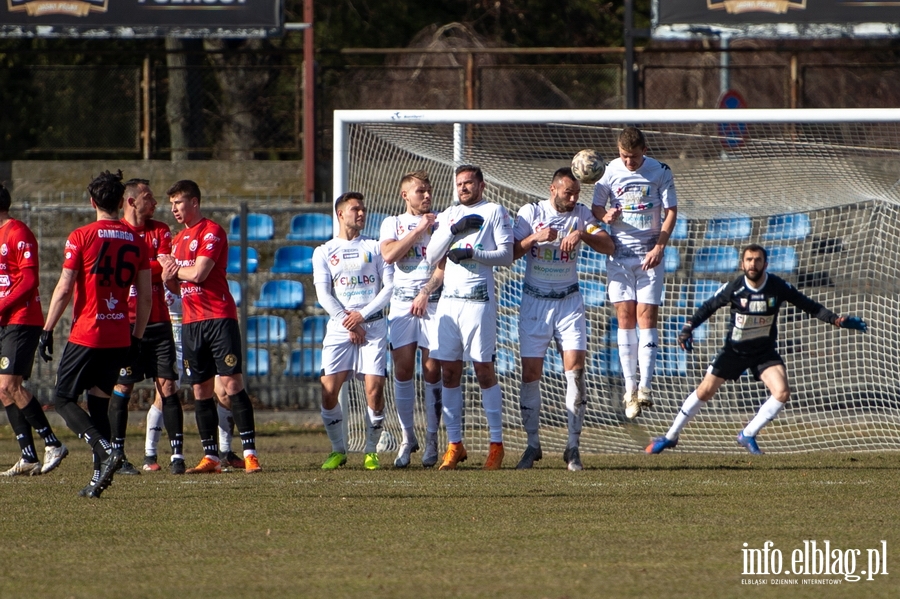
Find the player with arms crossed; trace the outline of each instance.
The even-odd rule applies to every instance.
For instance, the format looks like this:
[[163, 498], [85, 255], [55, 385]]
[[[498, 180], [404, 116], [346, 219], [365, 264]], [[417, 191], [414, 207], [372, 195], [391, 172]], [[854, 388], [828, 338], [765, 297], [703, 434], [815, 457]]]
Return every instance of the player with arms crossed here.
[[[648, 148], [644, 134], [636, 127], [626, 127], [618, 137], [619, 157], [609, 164], [599, 182], [595, 185], [592, 209], [594, 217], [608, 224], [615, 244], [615, 252], [607, 261], [608, 290], [610, 301], [614, 304], [618, 321], [617, 344], [625, 382], [625, 415], [632, 420], [641, 414], [642, 408], [652, 406], [652, 379], [658, 352], [659, 336], [657, 327], [659, 310], [662, 299], [664, 271], [664, 249], [676, 224], [677, 200], [672, 173], [667, 165], [644, 155]], [[636, 372], [640, 363], [640, 384], [636, 385]]]
[[410, 454], [419, 448], [414, 429], [416, 349], [421, 349], [423, 376], [425, 385], [426, 437], [422, 463], [424, 467], [433, 467], [438, 460], [437, 438], [442, 407], [440, 378], [441, 374], [440, 363], [430, 357], [429, 348], [435, 345], [437, 320], [435, 315], [444, 269], [428, 263], [425, 257], [437, 215], [431, 211], [432, 188], [427, 172], [417, 171], [404, 175], [400, 182], [401, 194], [408, 211], [397, 216], [386, 218], [382, 224], [380, 234], [381, 251], [386, 263], [394, 265], [394, 285], [389, 318], [390, 340], [394, 369], [395, 402], [403, 436], [397, 457], [394, 463], [395, 467], [404, 468], [410, 464]]
[[383, 429], [387, 334], [387, 326], [383, 310], [390, 301], [393, 284], [393, 266], [385, 264], [378, 241], [361, 234], [365, 226], [366, 212], [363, 193], [347, 192], [336, 198], [335, 209], [339, 224], [338, 234], [331, 240], [315, 249], [313, 255], [314, 282], [319, 303], [330, 315], [323, 343], [322, 357], [323, 373], [321, 377], [322, 397], [321, 415], [333, 450], [320, 468], [324, 470], [333, 470], [345, 464], [347, 451], [343, 431], [343, 413], [338, 396], [351, 371], [363, 379], [367, 404], [367, 429], [364, 464], [365, 470], [379, 469], [377, 448]]
[[677, 445], [680, 432], [712, 397], [725, 381], [738, 379], [745, 370], [749, 369], [757, 380], [762, 380], [771, 394], [760, 408], [757, 414], [737, 436], [737, 443], [753, 454], [762, 454], [755, 439], [758, 432], [778, 415], [791, 395], [784, 363], [776, 350], [777, 330], [777, 317], [782, 303], [787, 302], [820, 320], [839, 327], [866, 332], [867, 324], [857, 316], [839, 316], [803, 294], [781, 278], [766, 272], [767, 264], [767, 252], [763, 247], [754, 244], [743, 248], [741, 255], [741, 265], [744, 275], [720, 288], [715, 295], [700, 306], [684, 326], [678, 338], [680, 346], [687, 351], [692, 351], [692, 332], [715, 313], [720, 308], [728, 306], [731, 314], [730, 323], [724, 344], [714, 359], [699, 387], [687, 398], [668, 432], [652, 441], [646, 448], [647, 453], [656, 454]]
[[427, 248], [426, 259], [430, 265], [437, 265], [446, 258], [443, 290], [437, 307], [438, 333], [437, 346], [431, 350], [431, 358], [441, 361], [443, 412], [449, 443], [439, 470], [452, 470], [468, 457], [462, 441], [463, 392], [461, 385], [464, 361], [471, 361], [482, 393], [482, 403], [489, 427], [490, 447], [483, 469], [494, 470], [501, 468], [504, 455], [502, 432], [502, 392], [495, 373], [493, 360], [496, 348], [497, 307], [493, 266], [510, 266], [513, 258], [513, 238], [511, 221], [506, 208], [483, 198], [485, 183], [481, 168], [471, 165], [462, 165], [455, 169], [455, 181], [459, 204], [450, 207], [438, 216], [436, 229]]
[[[44, 321], [39, 294], [39, 270], [37, 241], [26, 224], [9, 216], [12, 196], [4, 186], [0, 185], [0, 273], [0, 397], [21, 450], [21, 459], [0, 476], [36, 475], [51, 472], [68, 454], [68, 450], [56, 437], [40, 404], [23, 384], [31, 375], [35, 355]], [[32, 427], [43, 438], [45, 445], [44, 465], [38, 460], [32, 433]]]
[[222, 472], [217, 436], [218, 414], [214, 396], [215, 374], [219, 375], [226, 394], [231, 400], [235, 423], [241, 439], [246, 473], [261, 472], [255, 444], [255, 423], [253, 407], [243, 383], [241, 338], [234, 299], [228, 289], [226, 275], [228, 248], [226, 234], [221, 226], [203, 216], [201, 210], [201, 191], [195, 181], [183, 180], [175, 183], [167, 192], [176, 221], [186, 226], [173, 240], [171, 257], [160, 255], [158, 259], [163, 267], [163, 277], [171, 291], [181, 296], [183, 313], [182, 336], [185, 380], [194, 387], [195, 415], [204, 455], [196, 467], [185, 470], [189, 474]]
[[550, 199], [525, 205], [518, 212], [514, 232], [514, 259], [525, 256], [526, 266], [518, 325], [522, 368], [520, 407], [523, 425], [527, 435], [527, 446], [518, 464], [517, 469], [528, 469], [543, 457], [539, 436], [541, 401], [540, 383], [546, 351], [553, 339], [561, 351], [567, 384], [565, 402], [568, 418], [568, 441], [563, 457], [569, 470], [576, 471], [584, 469], [578, 452], [587, 401], [584, 372], [587, 343], [584, 303], [579, 289], [577, 261], [582, 241], [600, 253], [611, 254], [614, 248], [612, 238], [598, 228], [590, 210], [577, 202], [581, 187], [570, 168], [561, 168], [554, 172], [550, 187]]
[[[113, 449], [110, 439], [109, 401], [121, 368], [136, 359], [151, 309], [151, 275], [147, 247], [131, 229], [118, 219], [124, 192], [121, 173], [114, 175], [107, 171], [95, 178], [88, 187], [92, 206], [96, 211], [96, 222], [72, 231], [67, 240], [62, 273], [53, 294], [39, 345], [42, 359], [50, 361], [53, 349], [53, 330], [74, 295], [73, 320], [68, 340], [58, 367], [55, 406], [69, 428], [93, 447], [94, 473], [90, 483], [79, 494], [96, 499], [106, 489], [125, 457], [121, 449]], [[137, 293], [134, 325], [129, 325], [128, 303], [132, 285]], [[78, 397], [87, 390], [87, 413], [77, 405]]]
[[[125, 182], [124, 213], [122, 221], [146, 244], [149, 255], [152, 281], [152, 307], [137, 360], [126, 365], [122, 370], [111, 399], [110, 414], [113, 448], [123, 450], [128, 418], [128, 406], [134, 385], [146, 378], [154, 379], [156, 392], [161, 398], [163, 418], [172, 449], [171, 470], [172, 474], [185, 474], [183, 450], [183, 413], [177, 393], [176, 352], [172, 326], [165, 297], [166, 292], [158, 256], [171, 254], [171, 234], [168, 225], [152, 218], [157, 205], [147, 179], [131, 179]], [[136, 289], [132, 287], [129, 299], [129, 314], [133, 325], [136, 309]], [[140, 474], [126, 458], [118, 474]]]

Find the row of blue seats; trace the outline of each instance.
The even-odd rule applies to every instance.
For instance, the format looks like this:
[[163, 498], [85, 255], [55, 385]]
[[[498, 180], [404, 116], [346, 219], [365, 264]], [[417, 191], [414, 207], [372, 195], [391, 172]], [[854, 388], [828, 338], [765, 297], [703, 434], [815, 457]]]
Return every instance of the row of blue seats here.
[[[286, 238], [293, 241], [322, 242], [329, 240], [333, 234], [333, 220], [331, 215], [323, 213], [304, 213], [293, 216], [290, 223], [290, 230]], [[811, 233], [810, 217], [804, 213], [774, 215], [768, 218], [762, 238], [767, 241], [803, 240]], [[752, 229], [752, 220], [749, 215], [737, 213], [732, 215], [708, 219], [704, 238], [710, 240], [744, 240], [750, 237]], [[275, 226], [273, 216], [261, 213], [249, 213], [247, 221], [247, 231], [248, 241], [262, 241], [274, 239]], [[378, 238], [381, 222], [390, 215], [374, 212], [367, 215], [367, 225], [363, 232], [367, 236]], [[689, 220], [679, 217], [671, 238], [677, 240], [689, 239]], [[233, 241], [240, 239], [240, 216], [235, 216], [230, 220], [228, 238]]]
[[[305, 291], [302, 283], [294, 280], [270, 280], [263, 283], [258, 300], [253, 303], [254, 307], [268, 309], [290, 309], [297, 310], [303, 307], [305, 300]], [[240, 284], [236, 281], [228, 280], [228, 286], [237, 306], [241, 306], [242, 298]]]
[[[317, 378], [321, 372], [322, 352], [321, 348], [303, 348], [293, 350], [283, 374], [287, 376], [298, 376], [308, 378]], [[248, 376], [268, 376], [270, 372], [270, 358], [268, 350], [263, 348], [249, 348], [247, 354], [247, 362], [245, 371]]]
[[[273, 273], [294, 274], [313, 274], [312, 257], [314, 248], [309, 246], [301, 246], [285, 246], [277, 248], [275, 252], [273, 265], [269, 271]], [[230, 274], [241, 273], [241, 248], [237, 246], [229, 246], [229, 250], [226, 271]], [[259, 271], [259, 258], [258, 251], [252, 247], [247, 247], [247, 273], [253, 274]]]

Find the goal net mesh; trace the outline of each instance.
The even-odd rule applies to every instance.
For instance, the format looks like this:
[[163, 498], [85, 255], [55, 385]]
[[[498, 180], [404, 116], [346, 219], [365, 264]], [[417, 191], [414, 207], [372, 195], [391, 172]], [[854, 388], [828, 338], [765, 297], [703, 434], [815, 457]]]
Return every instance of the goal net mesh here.
[[[586, 368], [588, 404], [581, 444], [584, 453], [640, 452], [652, 436], [664, 434], [688, 394], [698, 385], [724, 337], [729, 311], [722, 309], [695, 332], [695, 350], [688, 355], [677, 347], [676, 336], [685, 321], [721, 284], [739, 275], [737, 253], [747, 243], [760, 243], [770, 251], [769, 269], [839, 314], [858, 314], [869, 323], [869, 334], [837, 329], [785, 304], [779, 318], [779, 350], [786, 363], [792, 394], [786, 409], [759, 434], [762, 447], [769, 452], [798, 452], [829, 449], [865, 451], [897, 448], [900, 425], [897, 322], [900, 238], [900, 191], [898, 187], [900, 123], [759, 123], [736, 126], [713, 122], [686, 124], [641, 122], [652, 156], [672, 167], [677, 190], [679, 222], [666, 256], [665, 292], [659, 320], [661, 345], [653, 385], [654, 407], [632, 422], [625, 419], [622, 401], [624, 390], [616, 345], [617, 318], [606, 294], [605, 258], [583, 246], [578, 262], [587, 315], [588, 341]], [[543, 124], [465, 124], [463, 162], [481, 165], [487, 179], [486, 198], [505, 206], [513, 216], [523, 204], [548, 198], [551, 173], [583, 148], [596, 148], [609, 161], [617, 156], [616, 140], [623, 124]], [[367, 234], [377, 237], [382, 218], [406, 210], [398, 191], [401, 175], [421, 168], [430, 173], [437, 211], [453, 203], [454, 127], [446, 124], [366, 123], [349, 127], [348, 188], [365, 192], [369, 212]], [[518, 406], [520, 373], [517, 325], [524, 257], [509, 268], [495, 268], [499, 316], [496, 367], [503, 393], [504, 441], [511, 458], [526, 447]], [[747, 374], [726, 384], [683, 432], [678, 450], [697, 452], [745, 451], [736, 445], [735, 436], [768, 396], [765, 386]], [[544, 452], [562, 452], [566, 443], [565, 379], [560, 356], [552, 346], [546, 355], [542, 385], [541, 441]], [[469, 451], [486, 451], [489, 440], [478, 386], [469, 364], [464, 377], [464, 440]], [[364, 443], [364, 398], [358, 382], [350, 391], [350, 449], [360, 451]], [[395, 450], [400, 437], [390, 371], [386, 383], [387, 417], [382, 449]], [[416, 421], [418, 439], [424, 439], [423, 384], [419, 370]], [[590, 206], [593, 186], [584, 184], [579, 201]]]

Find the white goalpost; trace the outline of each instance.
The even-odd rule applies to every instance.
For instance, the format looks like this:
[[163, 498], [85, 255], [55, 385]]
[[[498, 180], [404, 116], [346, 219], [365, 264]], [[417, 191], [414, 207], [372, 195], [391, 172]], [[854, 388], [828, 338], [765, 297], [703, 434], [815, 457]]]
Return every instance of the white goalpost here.
[[[587, 388], [589, 397], [581, 452], [635, 452], [666, 430], [687, 395], [696, 387], [723, 339], [728, 313], [722, 310], [695, 332], [695, 351], [689, 355], [677, 348], [675, 337], [684, 321], [719, 285], [738, 276], [737, 252], [748, 243], [760, 243], [770, 252], [770, 270], [837, 313], [860, 315], [870, 324], [864, 336], [832, 327], [785, 305], [779, 319], [779, 350], [786, 363], [793, 396], [783, 413], [761, 433], [760, 442], [769, 452], [798, 452], [828, 449], [867, 451], [900, 448], [900, 384], [897, 312], [900, 282], [900, 109], [747, 110], [571, 111], [334, 111], [334, 196], [352, 189], [365, 193], [369, 215], [368, 234], [376, 237], [382, 219], [406, 209], [398, 193], [403, 174], [424, 168], [431, 176], [438, 211], [454, 202], [453, 168], [462, 163], [478, 164], [485, 172], [487, 199], [503, 204], [514, 215], [523, 204], [548, 198], [551, 174], [582, 148], [595, 148], [609, 161], [617, 156], [616, 138], [624, 125], [637, 125], [647, 134], [650, 155], [672, 167], [677, 190], [679, 222], [666, 256], [665, 294], [659, 321], [661, 348], [654, 381], [654, 406], [633, 422], [625, 420], [622, 403], [623, 385], [616, 351], [616, 315], [606, 296], [605, 257], [582, 247], [578, 263], [588, 322]], [[510, 456], [526, 446], [518, 408], [520, 369], [517, 341], [517, 323], [523, 264], [519, 260], [510, 268], [496, 269], [498, 308], [497, 370], [503, 390], [504, 440]], [[747, 375], [726, 385], [683, 433], [678, 450], [702, 452], [742, 451], [733, 438], [768, 396], [764, 386]], [[552, 347], [545, 358], [541, 434], [543, 450], [562, 453], [566, 440], [565, 382], [559, 355]], [[477, 385], [469, 367], [465, 380], [464, 439], [469, 450], [487, 451], [488, 436]], [[364, 401], [361, 388], [351, 385], [347, 406], [350, 450], [361, 450], [364, 437]], [[386, 383], [388, 444], [399, 436], [390, 371]], [[422, 382], [418, 375], [417, 432], [424, 438]], [[583, 185], [580, 202], [591, 205], [592, 185]]]

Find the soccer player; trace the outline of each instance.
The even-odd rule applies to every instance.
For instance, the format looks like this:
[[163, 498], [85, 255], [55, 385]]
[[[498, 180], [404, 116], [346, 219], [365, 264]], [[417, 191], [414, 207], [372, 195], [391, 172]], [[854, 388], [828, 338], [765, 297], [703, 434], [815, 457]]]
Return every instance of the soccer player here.
[[[168, 225], [152, 218], [157, 204], [147, 179], [131, 179], [125, 182], [123, 223], [147, 245], [152, 281], [152, 302], [150, 316], [143, 336], [140, 355], [122, 369], [110, 403], [110, 416], [113, 448], [123, 451], [128, 418], [128, 406], [134, 384], [148, 378], [154, 379], [156, 392], [161, 398], [162, 413], [172, 452], [170, 467], [172, 474], [184, 474], [186, 468], [183, 453], [183, 413], [177, 391], [175, 364], [176, 352], [173, 331], [165, 296], [165, 286], [162, 280], [162, 269], [157, 256], [171, 254], [171, 234]], [[126, 458], [118, 473], [136, 475], [140, 473]], [[132, 286], [129, 302], [130, 320], [134, 323], [136, 304], [136, 292]]]
[[[428, 263], [425, 258], [427, 246], [434, 228], [436, 214], [431, 211], [432, 186], [426, 171], [416, 171], [403, 176], [400, 182], [401, 195], [407, 207], [406, 213], [384, 219], [380, 232], [381, 253], [386, 263], [394, 265], [394, 285], [389, 318], [390, 340], [394, 369], [394, 394], [398, 416], [402, 429], [402, 440], [394, 466], [400, 468], [408, 467], [411, 453], [420, 449], [414, 430], [414, 411], [416, 392], [415, 380], [416, 350], [421, 349], [423, 377], [425, 385], [426, 439], [422, 461], [423, 467], [433, 467], [438, 460], [437, 438], [442, 407], [440, 379], [441, 375], [440, 364], [429, 356], [429, 349], [435, 345], [437, 320], [435, 315], [444, 269]], [[436, 272], [438, 277], [431, 283], [432, 277]]]
[[253, 406], [243, 384], [241, 338], [234, 299], [228, 289], [226, 275], [228, 248], [226, 234], [222, 227], [202, 215], [200, 187], [193, 181], [182, 180], [175, 183], [167, 192], [176, 221], [186, 226], [173, 240], [171, 257], [159, 256], [164, 279], [170, 290], [182, 298], [183, 319], [182, 332], [184, 373], [186, 381], [192, 385], [195, 399], [195, 415], [204, 455], [196, 467], [185, 470], [188, 474], [218, 473], [222, 471], [217, 439], [218, 415], [214, 393], [215, 375], [219, 374], [224, 389], [232, 403], [235, 423], [241, 439], [246, 473], [261, 472], [255, 444], [255, 428]]
[[393, 285], [393, 266], [385, 264], [378, 242], [361, 234], [365, 226], [366, 212], [363, 193], [347, 192], [336, 198], [335, 207], [339, 228], [336, 237], [313, 250], [314, 282], [319, 303], [330, 315], [323, 342], [322, 359], [323, 373], [321, 377], [322, 397], [321, 413], [326, 432], [332, 445], [332, 451], [322, 466], [322, 470], [334, 470], [347, 462], [346, 443], [343, 434], [343, 414], [338, 395], [342, 386], [352, 372], [363, 379], [367, 404], [367, 428], [364, 467], [369, 470], [379, 469], [377, 446], [383, 430], [385, 373], [387, 349], [387, 326], [383, 310], [390, 301]]
[[[645, 155], [648, 148], [644, 134], [636, 127], [626, 127], [618, 137], [618, 158], [609, 163], [601, 180], [595, 185], [592, 210], [594, 216], [609, 225], [616, 252], [607, 260], [608, 295], [615, 307], [618, 323], [617, 344], [625, 382], [624, 404], [626, 415], [630, 420], [639, 416], [643, 408], [652, 407], [652, 379], [658, 352], [659, 336], [657, 326], [659, 309], [662, 299], [664, 271], [664, 250], [676, 223], [677, 201], [672, 173], [667, 165]], [[640, 367], [640, 383], [635, 382], [638, 363]]]
[[[94, 179], [88, 187], [92, 206], [96, 211], [96, 222], [72, 231], [67, 240], [62, 273], [53, 294], [39, 344], [41, 358], [50, 362], [53, 349], [53, 330], [74, 295], [73, 320], [68, 340], [58, 367], [55, 406], [69, 428], [93, 447], [94, 473], [90, 483], [80, 492], [81, 496], [96, 498], [106, 489], [124, 459], [123, 451], [113, 448], [110, 441], [109, 400], [121, 369], [140, 353], [140, 344], [151, 309], [151, 275], [147, 246], [129, 226], [118, 219], [124, 193], [121, 172], [114, 175], [106, 171]], [[132, 285], [137, 295], [133, 327], [129, 324], [128, 303]], [[78, 397], [87, 390], [87, 413], [77, 405]]]
[[437, 345], [431, 352], [431, 357], [441, 362], [443, 413], [449, 443], [439, 470], [451, 470], [468, 457], [462, 441], [463, 394], [461, 384], [464, 360], [472, 361], [476, 378], [482, 391], [482, 403], [489, 427], [490, 445], [484, 469], [495, 470], [501, 468], [504, 455], [502, 436], [502, 393], [495, 373], [493, 359], [496, 347], [497, 308], [493, 270], [494, 266], [510, 266], [513, 258], [513, 238], [511, 221], [507, 209], [483, 198], [485, 183], [482, 171], [478, 166], [462, 165], [455, 170], [455, 181], [459, 204], [450, 207], [437, 217], [437, 226], [427, 247], [426, 260], [433, 266], [446, 258], [443, 290], [437, 308], [437, 319], [439, 324]]
[[520, 407], [523, 426], [527, 435], [527, 446], [518, 464], [517, 469], [528, 469], [543, 457], [539, 436], [541, 401], [540, 382], [546, 350], [554, 339], [561, 353], [567, 382], [565, 400], [568, 418], [568, 441], [563, 456], [569, 470], [578, 471], [584, 469], [578, 452], [587, 401], [584, 370], [587, 345], [584, 303], [579, 288], [577, 263], [582, 241], [601, 253], [612, 254], [614, 247], [613, 241], [605, 231], [600, 230], [588, 207], [578, 203], [580, 184], [569, 168], [560, 168], [553, 173], [550, 188], [550, 199], [524, 205], [518, 212], [514, 232], [514, 259], [525, 256], [526, 266], [518, 325], [522, 368]]
[[[39, 294], [39, 269], [37, 241], [28, 226], [9, 215], [12, 195], [0, 184], [0, 281], [0, 397], [21, 450], [21, 458], [0, 476], [35, 475], [47, 473], [55, 469], [68, 454], [68, 450], [56, 437], [40, 404], [23, 384], [31, 375], [35, 355], [44, 321]], [[31, 428], [43, 438], [45, 445], [43, 465], [38, 459]]]
[[763, 247], [753, 244], [745, 247], [741, 254], [741, 265], [744, 275], [722, 286], [715, 295], [700, 306], [684, 326], [678, 338], [680, 346], [687, 351], [692, 351], [692, 332], [722, 307], [728, 306], [731, 312], [730, 323], [723, 347], [718, 352], [699, 386], [685, 401], [668, 432], [663, 436], [654, 439], [646, 448], [646, 452], [655, 454], [677, 445], [680, 432], [711, 398], [726, 380], [736, 380], [748, 368], [757, 380], [762, 380], [771, 394], [760, 408], [757, 414], [737, 436], [737, 443], [753, 454], [762, 454], [755, 439], [760, 430], [778, 415], [791, 396], [784, 362], [776, 350], [778, 312], [782, 304], [788, 302], [818, 319], [842, 328], [867, 331], [867, 325], [861, 318], [854, 316], [839, 316], [803, 294], [781, 278], [767, 272], [767, 252]]

